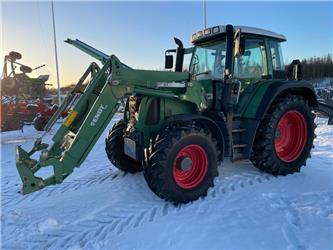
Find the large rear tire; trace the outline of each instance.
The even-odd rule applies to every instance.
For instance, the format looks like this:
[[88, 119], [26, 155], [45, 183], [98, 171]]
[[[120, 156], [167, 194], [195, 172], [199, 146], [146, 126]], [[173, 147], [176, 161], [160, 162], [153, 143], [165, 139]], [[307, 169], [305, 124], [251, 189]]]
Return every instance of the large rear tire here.
[[176, 204], [181, 203], [186, 203], [198, 199], [199, 197], [206, 196], [208, 189], [214, 185], [214, 180], [218, 173], [217, 169], [218, 163], [218, 150], [216, 145], [216, 141], [209, 132], [193, 124], [186, 124], [171, 127], [160, 135], [155, 141], [147, 164], [144, 169], [144, 176], [148, 185], [155, 194], [161, 198], [172, 202]]
[[121, 120], [115, 124], [109, 132], [107, 137], [105, 141], [105, 150], [109, 159], [114, 166], [123, 171], [133, 173], [139, 172], [143, 170], [142, 161], [137, 161], [125, 155], [124, 150], [124, 132], [126, 128], [126, 125], [123, 120]]
[[314, 121], [315, 117], [306, 99], [300, 96], [290, 95], [278, 99], [272, 106], [259, 127], [253, 147], [251, 158], [252, 164], [261, 170], [276, 175], [285, 175], [299, 172], [301, 167], [306, 164], [306, 160], [310, 156], [310, 152], [313, 146], [313, 141], [315, 137], [314, 131], [316, 127]]

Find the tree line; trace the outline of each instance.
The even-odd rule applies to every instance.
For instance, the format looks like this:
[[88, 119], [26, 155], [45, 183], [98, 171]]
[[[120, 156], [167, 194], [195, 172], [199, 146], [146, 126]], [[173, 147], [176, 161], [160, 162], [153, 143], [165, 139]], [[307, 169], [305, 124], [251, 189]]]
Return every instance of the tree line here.
[[328, 54], [327, 56], [317, 57], [311, 57], [307, 59], [303, 59], [301, 62], [302, 66], [303, 79], [307, 79], [308, 80], [322, 78], [329, 77], [333, 77], [333, 67], [332, 54]]

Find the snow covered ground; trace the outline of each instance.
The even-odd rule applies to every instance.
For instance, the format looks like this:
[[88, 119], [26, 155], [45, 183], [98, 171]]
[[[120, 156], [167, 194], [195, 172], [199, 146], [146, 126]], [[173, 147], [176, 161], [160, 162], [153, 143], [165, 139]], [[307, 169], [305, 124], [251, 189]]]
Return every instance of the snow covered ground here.
[[[133, 175], [121, 173], [109, 163], [104, 151], [104, 138], [100, 138], [97, 144], [83, 165], [72, 174], [63, 184], [49, 187], [29, 195], [22, 196], [19, 192], [21, 182], [15, 169], [15, 144], [22, 144], [25, 149], [32, 149], [33, 139], [39, 134], [30, 126], [26, 126], [23, 133], [17, 131], [2, 133], [1, 144], [1, 245], [2, 249], [44, 249], [48, 248], [59, 249], [68, 248], [72, 249], [151, 248], [221, 248], [300, 249], [333, 249], [333, 128], [322, 124], [316, 130], [317, 136], [311, 158], [300, 173], [284, 177], [276, 177], [260, 172], [249, 163], [234, 164], [224, 163], [219, 170], [219, 176], [216, 180], [215, 187], [209, 191], [208, 196], [192, 203], [176, 207], [159, 199], [149, 190], [141, 173]], [[50, 139], [55, 130], [45, 138]]]

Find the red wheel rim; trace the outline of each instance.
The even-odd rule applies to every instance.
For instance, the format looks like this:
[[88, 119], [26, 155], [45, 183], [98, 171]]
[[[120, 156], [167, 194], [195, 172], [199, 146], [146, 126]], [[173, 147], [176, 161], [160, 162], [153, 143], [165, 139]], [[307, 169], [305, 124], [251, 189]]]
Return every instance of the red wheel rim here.
[[307, 125], [304, 116], [300, 112], [296, 111], [288, 111], [280, 118], [275, 135], [275, 150], [278, 156], [282, 161], [287, 162], [291, 162], [297, 159], [301, 154], [305, 146], [307, 139]]
[[197, 187], [201, 183], [204, 178], [208, 168], [208, 158], [206, 153], [204, 149], [198, 145], [192, 144], [183, 148], [177, 155], [174, 161], [173, 166], [173, 175], [176, 182], [179, 186], [185, 189], [191, 189]]

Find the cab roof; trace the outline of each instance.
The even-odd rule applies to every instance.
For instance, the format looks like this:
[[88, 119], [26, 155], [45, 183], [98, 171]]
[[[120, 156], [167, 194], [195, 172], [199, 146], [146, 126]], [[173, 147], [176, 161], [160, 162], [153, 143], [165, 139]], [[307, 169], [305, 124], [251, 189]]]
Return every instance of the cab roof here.
[[[191, 42], [194, 43], [198, 43], [205, 40], [206, 41], [222, 35], [226, 32], [226, 26], [222, 25], [218, 25], [220, 26], [215, 26], [201, 30], [191, 35]], [[241, 32], [245, 34], [249, 34], [270, 38], [280, 41], [281, 42], [286, 41], [286, 37], [284, 35], [280, 34], [267, 30], [259, 28], [246, 26], [233, 26], [234, 30], [241, 29]]]

